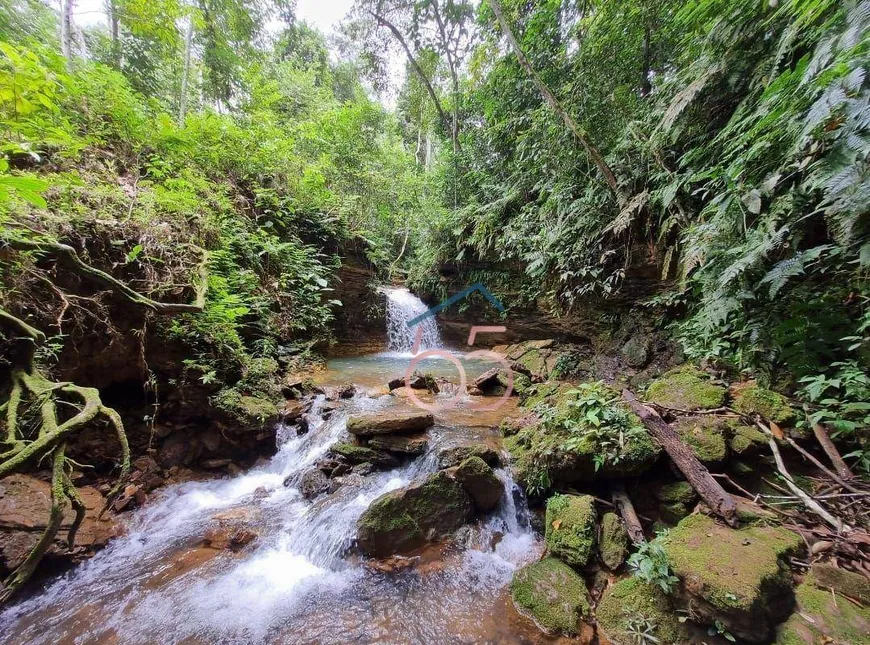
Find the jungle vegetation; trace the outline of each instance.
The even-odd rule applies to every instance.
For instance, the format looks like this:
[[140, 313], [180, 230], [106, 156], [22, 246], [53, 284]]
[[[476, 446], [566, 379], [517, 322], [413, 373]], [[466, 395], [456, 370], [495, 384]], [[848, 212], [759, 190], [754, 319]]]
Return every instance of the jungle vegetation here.
[[[870, 180], [869, 1], [821, 0], [358, 0], [331, 39], [296, 18], [291, 0], [108, 0], [106, 25], [78, 26], [74, 0], [63, 0], [58, 8], [36, 0], [0, 0], [0, 297], [6, 337], [4, 360], [15, 396], [45, 402], [76, 386], [50, 380], [53, 362], [81, 328], [112, 330], [103, 305], [108, 291], [152, 312], [165, 333], [184, 342], [203, 382], [235, 378], [288, 349], [300, 355], [329, 334], [339, 302], [333, 294], [335, 271], [350, 252], [365, 257], [385, 279], [401, 275], [420, 292], [443, 295], [442, 265], [451, 263], [471, 279], [483, 279], [510, 303], [534, 302], [564, 316], [594, 299], [618, 297], [632, 263], [644, 258], [659, 268], [658, 294], [635, 304], [679, 339], [688, 357], [726, 364], [794, 396], [854, 448], [849, 457], [870, 468], [866, 431], [870, 417]], [[49, 405], [33, 439], [20, 437], [16, 400], [6, 404], [8, 438], [0, 457], [53, 451], [62, 497], [63, 443]], [[81, 296], [63, 275], [103, 287]], [[89, 391], [77, 394], [96, 415], [106, 410]], [[391, 71], [397, 64], [404, 72], [398, 87]], [[22, 338], [29, 350], [10, 351]]]

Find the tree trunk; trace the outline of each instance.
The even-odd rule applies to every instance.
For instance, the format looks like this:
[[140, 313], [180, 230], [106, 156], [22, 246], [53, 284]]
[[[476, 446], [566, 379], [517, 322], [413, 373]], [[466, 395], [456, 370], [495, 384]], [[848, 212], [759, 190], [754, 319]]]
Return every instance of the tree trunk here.
[[[412, 52], [406, 41], [398, 28], [385, 18], [375, 13], [371, 12], [371, 14], [380, 25], [387, 27], [398, 41], [405, 52], [409, 62], [423, 83], [433, 103], [445, 132], [452, 138], [453, 128], [429, 79], [425, 74], [414, 57]], [[456, 149], [460, 148], [457, 140], [456, 143]]]
[[616, 198], [621, 207], [625, 202], [625, 198], [620, 190], [615, 176], [598, 149], [592, 142], [588, 135], [566, 111], [552, 92], [534, 70], [522, 51], [503, 13], [501, 6], [497, 0], [490, 0], [490, 5], [494, 12], [503, 31], [521, 66], [530, 77], [544, 99], [562, 120], [569, 129], [580, 141], [586, 152], [597, 168]]
[[640, 93], [641, 97], [647, 97], [651, 91], [651, 85], [649, 77], [651, 60], [650, 59], [651, 54], [650, 49], [651, 29], [646, 25], [644, 34], [642, 60], [642, 69], [640, 83]]
[[704, 465], [699, 462], [689, 447], [684, 443], [673, 429], [653, 410], [642, 404], [631, 391], [625, 389], [621, 394], [649, 430], [655, 439], [659, 442], [688, 481], [715, 514], [722, 518], [730, 526], [736, 527], [738, 522], [736, 505], [731, 497], [710, 474]]
[[112, 43], [112, 57], [114, 66], [120, 70], [122, 62], [119, 21], [119, 17], [117, 7], [115, 0], [110, 0], [108, 5], [109, 13], [110, 27]]
[[61, 30], [61, 51], [66, 60], [67, 69], [70, 69], [72, 65], [73, 47], [73, 12], [75, 0], [62, 0]]
[[179, 126], [183, 128], [185, 124], [187, 105], [189, 79], [190, 73], [193, 32], [193, 20], [190, 16], [185, 42], [184, 61], [179, 104], [179, 111], [178, 116]]

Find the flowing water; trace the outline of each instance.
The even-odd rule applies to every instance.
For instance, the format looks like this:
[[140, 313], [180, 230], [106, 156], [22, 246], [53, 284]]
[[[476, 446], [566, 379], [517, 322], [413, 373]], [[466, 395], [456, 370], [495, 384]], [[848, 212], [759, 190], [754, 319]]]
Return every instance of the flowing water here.
[[420, 299], [405, 288], [382, 288], [387, 298], [387, 328], [388, 350], [392, 352], [405, 353], [410, 353], [414, 347], [415, 335], [419, 334], [421, 340], [419, 350], [442, 348], [442, 344], [436, 320], [434, 316], [425, 319], [413, 327], [409, 327], [408, 323], [418, 316], [427, 312], [428, 308]]
[[[539, 557], [542, 547], [530, 528], [525, 503], [505, 469], [498, 472], [508, 491], [497, 510], [458, 534], [461, 538], [423, 553], [417, 566], [400, 571], [381, 571], [370, 567], [352, 550], [357, 519], [375, 498], [435, 469], [438, 448], [466, 439], [499, 443], [494, 427], [509, 408], [483, 413], [459, 406], [437, 414], [428, 452], [399, 468], [370, 475], [360, 486], [346, 486], [312, 501], [304, 499], [293, 482], [346, 433], [346, 419], [353, 411], [385, 408], [398, 403], [395, 397], [360, 394], [341, 404], [325, 421], [319, 413], [324, 397], [314, 400], [311, 418], [316, 420], [304, 435], [279, 427], [277, 453], [266, 463], [236, 477], [171, 486], [129, 517], [126, 533], [85, 564], [48, 586], [47, 590], [0, 613], [0, 641], [25, 644], [158, 643], [520, 643], [540, 641], [535, 629], [514, 612], [505, 589], [516, 568]], [[331, 362], [323, 383], [354, 381], [367, 388], [405, 369], [410, 358], [389, 353]], [[202, 547], [204, 536], [220, 522], [242, 517], [254, 527], [259, 539], [237, 552]]]

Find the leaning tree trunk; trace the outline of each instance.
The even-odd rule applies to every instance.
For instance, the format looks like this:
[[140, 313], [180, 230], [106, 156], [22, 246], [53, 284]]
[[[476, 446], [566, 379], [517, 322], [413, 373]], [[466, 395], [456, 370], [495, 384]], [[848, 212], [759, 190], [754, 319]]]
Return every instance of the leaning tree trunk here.
[[675, 464], [711, 510], [731, 526], [736, 527], [738, 523], [737, 510], [733, 499], [711, 475], [705, 466], [699, 462], [689, 447], [682, 441], [677, 433], [653, 410], [642, 404], [631, 391], [625, 389], [622, 393], [623, 397], [649, 430], [652, 435], [662, 446]]
[[625, 197], [619, 187], [615, 175], [587, 133], [564, 108], [553, 93], [536, 72], [527, 59], [513, 33], [500, 5], [498, 0], [490, 0], [489, 4], [493, 10], [504, 33], [521, 66], [526, 72], [537, 88], [545, 101], [562, 120], [569, 129], [577, 138], [596, 167], [621, 206], [626, 202]]

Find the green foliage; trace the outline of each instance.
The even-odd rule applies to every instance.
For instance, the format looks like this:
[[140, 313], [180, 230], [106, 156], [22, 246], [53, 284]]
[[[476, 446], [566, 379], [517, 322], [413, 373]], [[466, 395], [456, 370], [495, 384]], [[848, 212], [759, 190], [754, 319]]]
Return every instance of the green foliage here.
[[595, 469], [599, 470], [606, 463], [617, 465], [627, 455], [629, 443], [646, 436], [646, 431], [637, 417], [620, 405], [618, 396], [600, 381], [593, 383], [585, 383], [566, 393], [570, 397], [568, 413], [560, 419], [561, 424], [568, 430], [571, 436], [562, 444], [565, 450], [575, 450], [588, 440], [592, 440], [596, 447], [596, 453], [594, 457]]
[[662, 543], [667, 537], [667, 531], [660, 531], [654, 539], [639, 546], [637, 551], [628, 557], [628, 565], [633, 574], [647, 583], [657, 586], [666, 594], [670, 594], [679, 580], [671, 572], [667, 556]]

